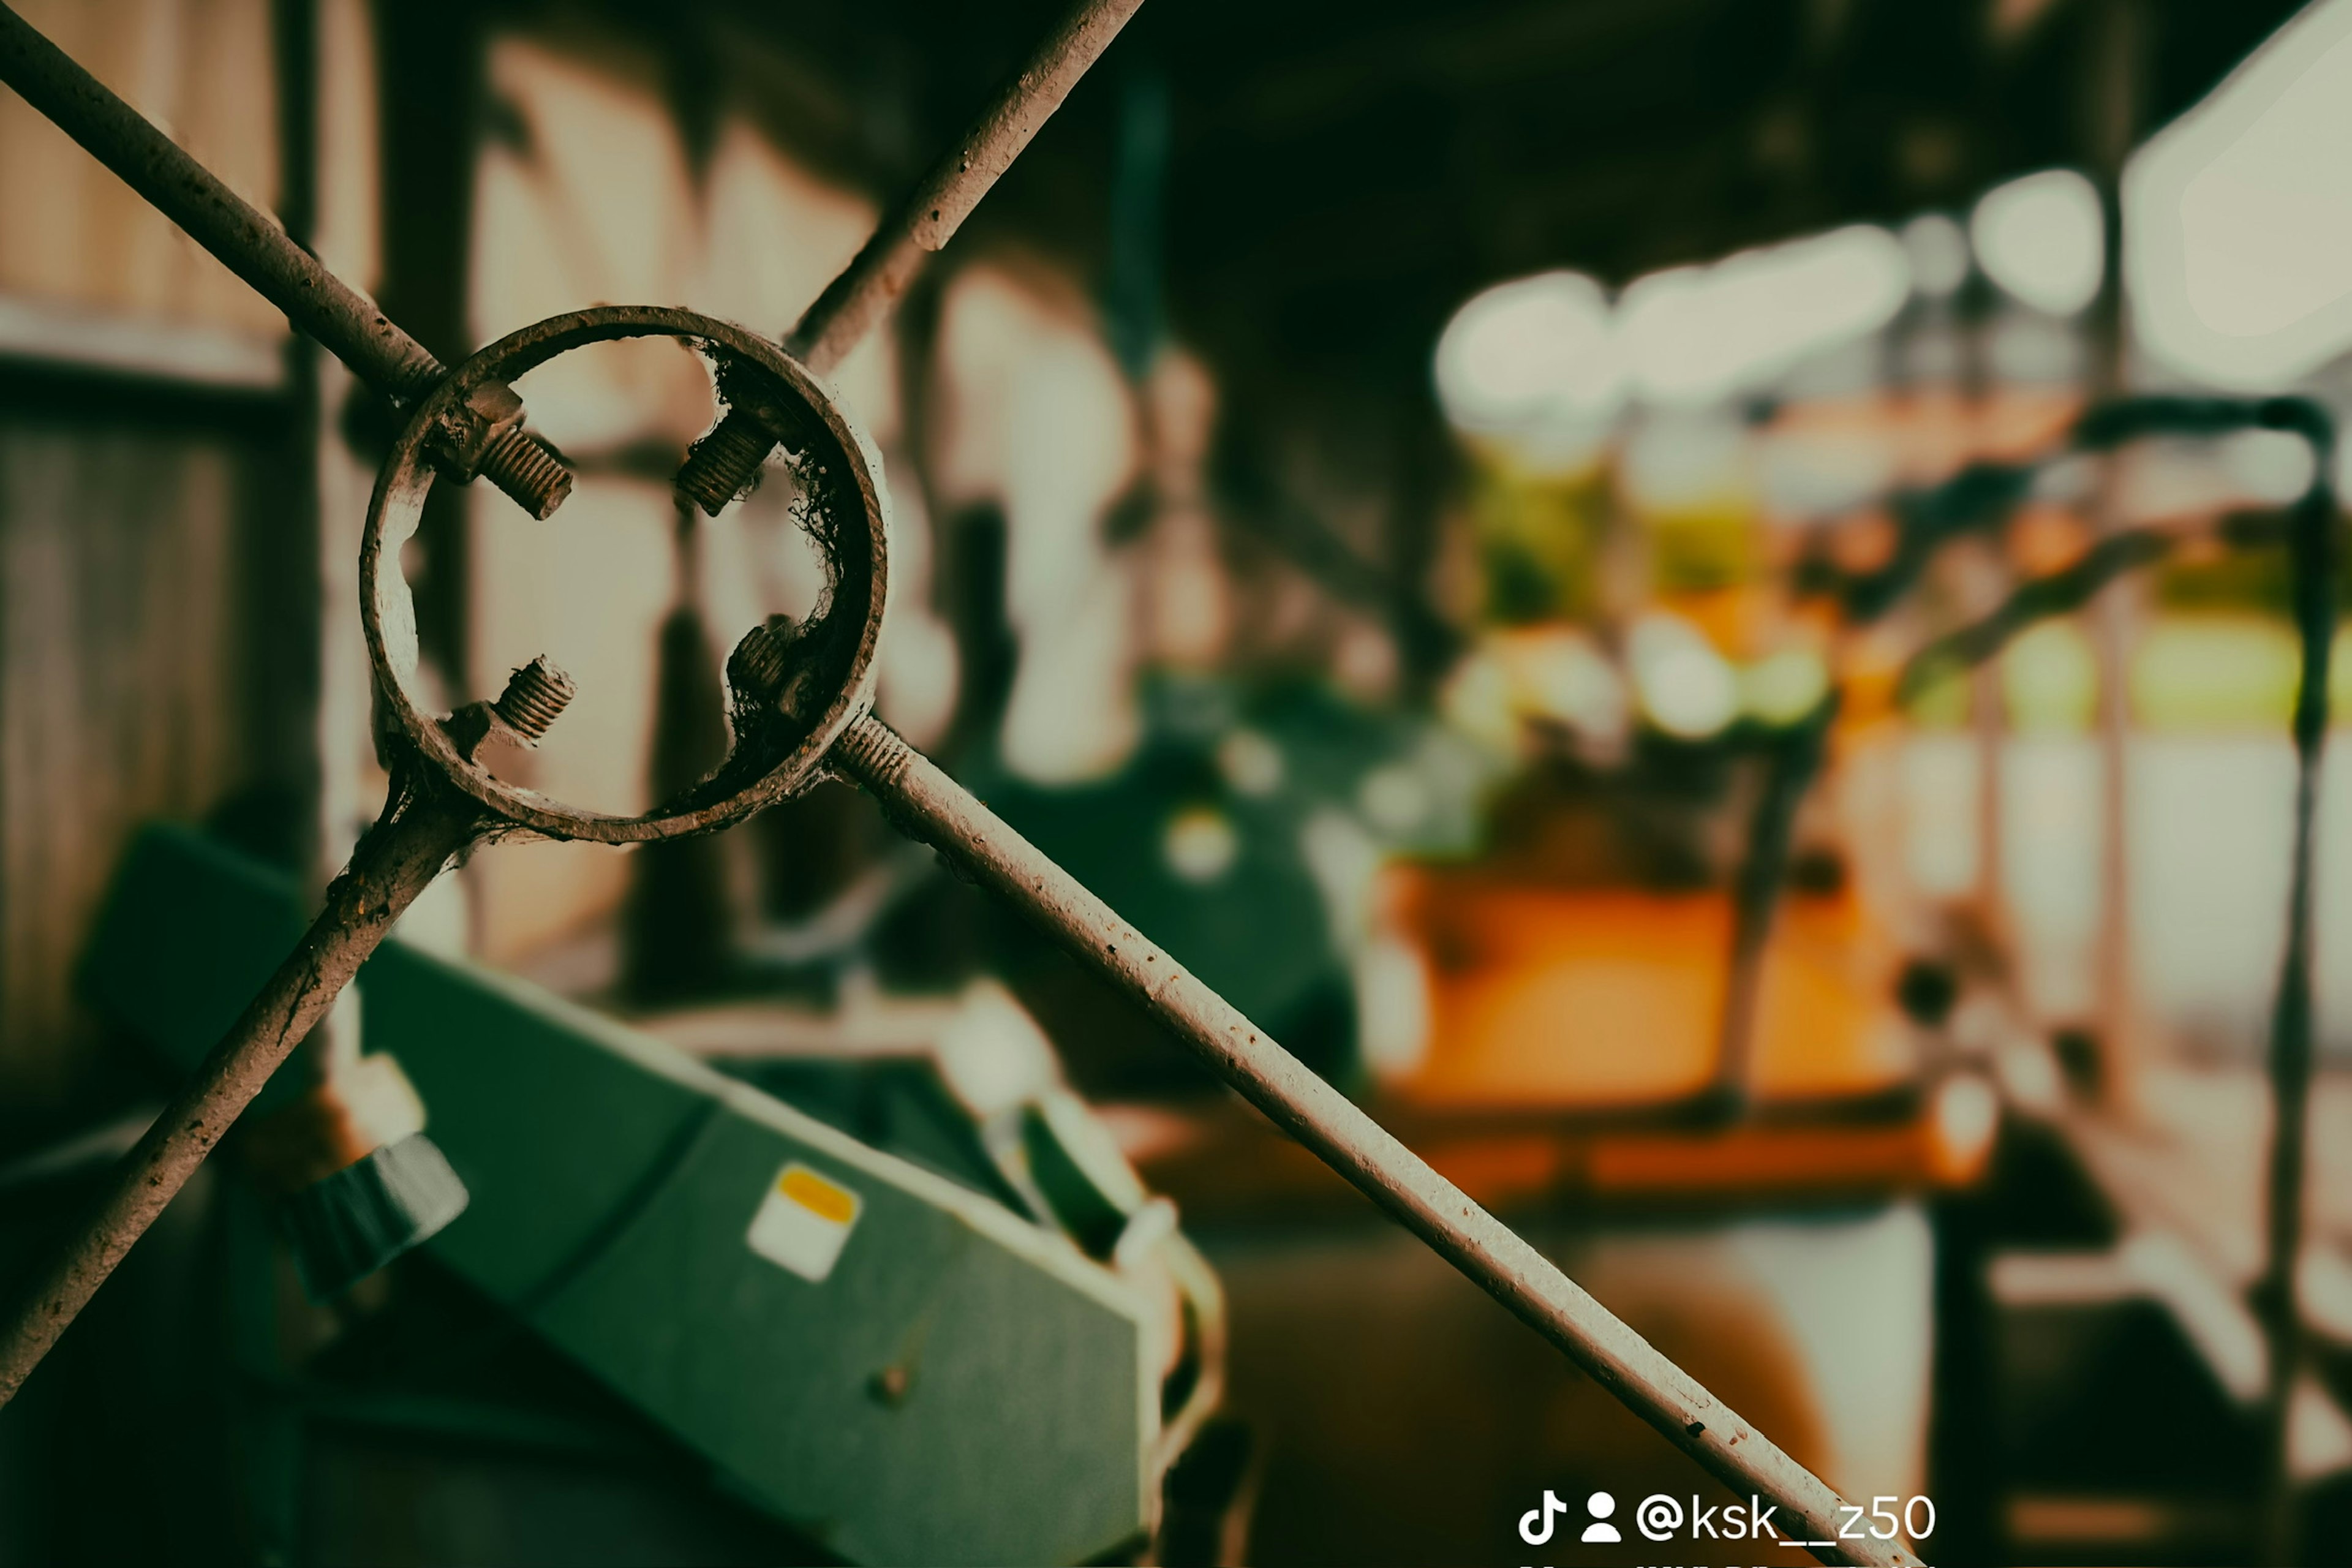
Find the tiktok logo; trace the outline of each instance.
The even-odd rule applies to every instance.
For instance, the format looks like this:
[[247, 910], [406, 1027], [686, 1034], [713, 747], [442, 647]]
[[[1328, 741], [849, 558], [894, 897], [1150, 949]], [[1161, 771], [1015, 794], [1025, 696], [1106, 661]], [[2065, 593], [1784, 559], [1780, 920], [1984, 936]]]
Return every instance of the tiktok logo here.
[[1554, 1531], [1553, 1518], [1556, 1513], [1567, 1511], [1567, 1507], [1553, 1491], [1546, 1489], [1538, 1507], [1522, 1515], [1517, 1526], [1523, 1541], [1529, 1544], [1540, 1545], [1550, 1541]]
[[[1531, 1546], [1549, 1542], [1553, 1536], [1555, 1514], [1567, 1512], [1570, 1506], [1560, 1500], [1554, 1492], [1547, 1489], [1538, 1506], [1522, 1515], [1517, 1527], [1522, 1539]], [[1615, 1525], [1607, 1522], [1616, 1507], [1614, 1497], [1604, 1491], [1594, 1491], [1586, 1500], [1587, 1511], [1593, 1521], [1585, 1527], [1580, 1538], [1581, 1542], [1615, 1543], [1622, 1540]]]

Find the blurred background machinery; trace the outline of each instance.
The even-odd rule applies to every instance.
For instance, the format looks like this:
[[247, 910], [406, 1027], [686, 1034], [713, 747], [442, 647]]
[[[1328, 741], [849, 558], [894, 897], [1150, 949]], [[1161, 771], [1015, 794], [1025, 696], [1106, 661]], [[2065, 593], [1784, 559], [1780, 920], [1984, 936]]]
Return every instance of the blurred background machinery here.
[[[2267, 1072], [2294, 851], [2290, 520], [2334, 458], [2256, 418], [2085, 440], [2085, 413], [2157, 394], [2352, 402], [2352, 189], [2340, 163], [2352, 8], [2128, 0], [1377, 5], [1149, 5], [837, 384], [882, 448], [899, 521], [878, 711], [1011, 822], [1839, 1489], [1933, 1500], [1932, 1561], [2323, 1561], [2352, 1490], [2352, 1172], [2341, 1168], [2352, 957], [2345, 773], [2319, 775], [2308, 1216], [2279, 1270]], [[607, 855], [493, 845], [424, 900], [361, 983], [354, 1053], [392, 1060], [475, 1205], [435, 1244], [323, 1307], [303, 1299], [251, 1187], [268, 1179], [267, 1121], [178, 1204], [0, 1426], [0, 1559], [292, 1561], [1520, 1561], [1514, 1523], [1541, 1491], [1714, 1494], [1691, 1465], [1208, 1079], [1129, 1006], [830, 783], [721, 837]], [[0, 94], [0, 1253], [32, 1258], [383, 797], [348, 565], [392, 415], [20, 101]], [[357, 0], [64, 0], [19, 9], [445, 357], [593, 300], [673, 300], [776, 334], [1051, 19], [1045, 5], [374, 5]], [[715, 634], [820, 585], [776, 485], [710, 521], [679, 515], [665, 456], [707, 422], [707, 385], [621, 343], [524, 380], [534, 420], [578, 475], [555, 559], [437, 493], [408, 561], [429, 679], [458, 697], [547, 652], [582, 693], [520, 782], [630, 812], [712, 766], [726, 741]], [[802, 1233], [854, 1219], [871, 1321], [799, 1316], [793, 1268], [744, 1244], [771, 1191]]]

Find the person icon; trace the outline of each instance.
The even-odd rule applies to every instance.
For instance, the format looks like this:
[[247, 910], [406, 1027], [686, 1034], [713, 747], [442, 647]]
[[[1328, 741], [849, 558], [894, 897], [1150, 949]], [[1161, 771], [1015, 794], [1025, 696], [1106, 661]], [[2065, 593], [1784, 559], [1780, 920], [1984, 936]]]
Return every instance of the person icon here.
[[1612, 1494], [1604, 1491], [1595, 1491], [1587, 1498], [1587, 1508], [1594, 1521], [1584, 1529], [1580, 1541], [1585, 1543], [1615, 1543], [1622, 1541], [1618, 1528], [1607, 1521], [1617, 1505]]

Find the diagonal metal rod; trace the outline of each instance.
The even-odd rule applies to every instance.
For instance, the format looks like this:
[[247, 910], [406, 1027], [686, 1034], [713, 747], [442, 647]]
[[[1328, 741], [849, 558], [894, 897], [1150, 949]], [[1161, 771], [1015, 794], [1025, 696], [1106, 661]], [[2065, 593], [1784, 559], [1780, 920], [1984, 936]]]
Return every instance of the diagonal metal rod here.
[[852, 726], [832, 750], [831, 760], [876, 797], [893, 821], [1009, 901], [1112, 983], [1132, 995], [1251, 1103], [1569, 1356], [1598, 1382], [1737, 1493], [1756, 1493], [1782, 1510], [1791, 1537], [1811, 1542], [1822, 1562], [1912, 1566], [1919, 1561], [1897, 1542], [1846, 1537], [1860, 1513], [1569, 1279], [1558, 1267], [1427, 1164], [1349, 1099], [1256, 1029], [1239, 1012], [870, 715]]
[[[1080, 0], [1019, 71], [809, 308], [784, 341], [787, 350], [819, 375], [828, 375], [888, 312], [930, 254], [943, 247], [1140, 6], [1144, 0]], [[781, 435], [751, 408], [733, 408], [695, 448], [677, 477], [678, 494], [714, 516], [753, 480]]]
[[[369, 299], [335, 276], [265, 214], [240, 197], [194, 158], [4, 4], [0, 4], [0, 79], [312, 337], [395, 405], [411, 404], [442, 379], [446, 367]], [[569, 492], [571, 479], [559, 461], [521, 430], [519, 402], [477, 432], [460, 464], [467, 479], [478, 471], [535, 516], [547, 517]]]
[[319, 1022], [395, 921], [455, 854], [479, 835], [479, 816], [472, 802], [415, 798], [396, 816], [393, 810], [360, 841], [348, 865], [327, 889], [323, 907], [293, 951], [112, 1173], [105, 1194], [0, 1331], [0, 1406], [4, 1406], [288, 1057]]
[[2303, 1530], [2289, 1452], [2294, 1388], [2304, 1373], [2303, 1321], [2297, 1282], [2305, 1235], [2311, 1089], [2315, 1051], [2314, 862], [2323, 765], [2330, 721], [2331, 658], [2337, 626], [2335, 576], [2342, 517], [2329, 479], [2335, 462], [2332, 429], [2320, 414], [2307, 428], [2315, 462], [2315, 482], [2295, 510], [2289, 536], [2294, 617], [2300, 644], [2301, 668], [2292, 727], [2297, 759], [2294, 848], [2285, 949], [2273, 1011], [2269, 1066], [2273, 1117], [2266, 1184], [2266, 1258], [2255, 1296], [2269, 1337], [2269, 1423], [2264, 1523], [2268, 1562], [2292, 1562]]
[[[382, 814], [326, 891], [321, 910], [249, 1005], [113, 1173], [99, 1203], [0, 1328], [0, 1406], [4, 1406], [289, 1056], [320, 1021], [404, 912], [463, 848], [506, 827], [475, 801], [438, 780], [412, 751], [393, 760], [394, 787]], [[541, 658], [518, 670], [497, 703], [472, 703], [443, 722], [467, 758], [493, 738], [535, 743], [573, 695], [570, 678]]]
[[1143, 0], [1082, 0], [1043, 42], [1025, 68], [1002, 87], [998, 96], [809, 309], [786, 340], [788, 350], [820, 374], [826, 374], [857, 345], [907, 288], [927, 255], [941, 249], [1138, 10]]

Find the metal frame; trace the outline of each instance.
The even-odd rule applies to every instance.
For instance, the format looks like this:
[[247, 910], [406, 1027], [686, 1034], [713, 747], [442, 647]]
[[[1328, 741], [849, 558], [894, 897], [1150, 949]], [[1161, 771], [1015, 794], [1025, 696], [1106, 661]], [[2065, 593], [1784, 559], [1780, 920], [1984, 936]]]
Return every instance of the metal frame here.
[[[828, 720], [726, 799], [688, 812], [597, 821], [478, 787], [473, 748], [495, 735], [534, 740], [570, 696], [569, 679], [536, 660], [495, 704], [476, 703], [430, 725], [405, 704], [379, 636], [371, 649], [404, 725], [392, 803], [328, 892], [324, 910], [285, 964], [121, 1169], [106, 1200], [0, 1341], [0, 1402], [5, 1401], [412, 900], [464, 846], [488, 833], [633, 838], [724, 826], [744, 798], [784, 793], [818, 756], [875, 794], [893, 819], [1007, 900], [1143, 1005], [1244, 1097], [1735, 1491], [1757, 1493], [1783, 1511], [1823, 1563], [1917, 1564], [1902, 1542], [1840, 1535], [1857, 1511], [1411, 1151], [865, 711], [870, 636], [833, 676]], [[541, 518], [562, 501], [570, 476], [521, 431], [521, 405], [502, 380], [516, 338], [479, 353], [454, 374], [18, 17], [0, 5], [0, 76], [360, 374], [415, 411], [372, 507], [372, 543], [386, 503], [414, 500], [423, 448], [457, 478], [484, 473]], [[1083, 0], [807, 313], [789, 340], [793, 358], [822, 375], [864, 338], [1108, 46], [1142, 0]], [[793, 411], [832, 413], [822, 384], [713, 322], [693, 334], [769, 372], [694, 448], [679, 476], [681, 494], [714, 512], [753, 480]], [[730, 681], [757, 667], [772, 679], [752, 708], [738, 682], [738, 720], [794, 713], [793, 648], [761, 642], [759, 627], [730, 659]], [[859, 497], [878, 523], [878, 489]], [[871, 557], [877, 615], [882, 559]], [[555, 322], [517, 335], [561, 335]]]

